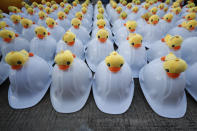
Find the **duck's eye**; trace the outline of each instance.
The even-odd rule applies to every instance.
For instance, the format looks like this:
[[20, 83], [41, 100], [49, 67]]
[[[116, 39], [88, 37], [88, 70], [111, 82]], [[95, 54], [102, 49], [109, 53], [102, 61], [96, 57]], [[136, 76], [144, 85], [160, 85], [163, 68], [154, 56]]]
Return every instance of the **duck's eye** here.
[[105, 24], [104, 25], [105, 27]]
[[46, 32], [43, 32], [43, 35], [46, 35]]
[[108, 38], [108, 36], [105, 37]]
[[73, 41], [75, 41], [75, 38], [73, 38]]
[[51, 23], [54, 25], [54, 22]]
[[72, 25], [73, 27], [73, 24]]
[[100, 38], [100, 36], [97, 37]]
[[77, 25], [80, 26], [80, 24]]
[[70, 65], [70, 61], [67, 61], [67, 65]]
[[153, 22], [153, 19], [151, 19], [151, 22]]
[[188, 20], [190, 17], [191, 16], [188, 16]]
[[124, 64], [120, 64], [120, 67], [124, 66], [122, 65]]
[[99, 24], [96, 25], [99, 26]]
[[34, 32], [37, 34], [37, 31]]
[[25, 24], [28, 26], [30, 24]]
[[13, 37], [9, 34], [8, 37], [11, 38]]
[[190, 25], [190, 28], [192, 28], [192, 25]]
[[23, 63], [21, 61], [17, 61], [18, 66], [19, 65]]
[[168, 18], [165, 19], [168, 20]]
[[167, 73], [168, 71], [169, 73], [169, 69], [165, 69]]
[[131, 27], [128, 28], [131, 29]]
[[142, 44], [142, 39], [141, 42]]
[[175, 45], [172, 45], [172, 47], [175, 47]]
[[134, 45], [134, 43], [131, 43], [131, 45]]
[[107, 66], [110, 67], [110, 63], [107, 63]]

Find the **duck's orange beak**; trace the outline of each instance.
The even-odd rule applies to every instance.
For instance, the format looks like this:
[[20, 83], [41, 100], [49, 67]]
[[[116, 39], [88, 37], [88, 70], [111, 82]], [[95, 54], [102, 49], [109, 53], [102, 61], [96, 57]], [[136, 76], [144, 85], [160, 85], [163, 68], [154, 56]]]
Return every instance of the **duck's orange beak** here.
[[18, 24], [19, 22], [18, 21], [14, 21], [14, 24]]
[[62, 70], [66, 70], [71, 66], [65, 65], [58, 65], [59, 69]]
[[75, 41], [70, 42], [66, 43], [70, 46], [73, 46], [75, 43]]
[[99, 40], [101, 43], [105, 43], [107, 39], [105, 38], [99, 38]]
[[10, 38], [4, 38], [3, 40], [8, 43], [9, 43], [13, 40]]
[[165, 42], [165, 39], [163, 38], [160, 40], [163, 42]]
[[141, 47], [141, 43], [139, 44], [134, 44], [133, 47], [137, 49], [137, 48]]
[[133, 11], [133, 13], [137, 13], [137, 11]]
[[43, 17], [38, 17], [42, 20], [45, 18]]
[[155, 12], [151, 12], [155, 15], [157, 13]]
[[165, 61], [165, 56], [163, 56], [162, 58], [161, 56], [161, 61]]
[[80, 27], [77, 25], [72, 26], [76, 29], [78, 29]]
[[109, 70], [114, 73], [118, 72], [118, 70], [119, 72], [121, 68], [119, 67], [109, 67]]
[[22, 67], [22, 65], [13, 65], [10, 67], [14, 70], [20, 70]]
[[53, 28], [55, 26], [53, 25], [48, 25], [49, 28]]
[[167, 72], [168, 77], [172, 78], [173, 79], [178, 78], [180, 75], [180, 73], [171, 73]]
[[135, 29], [131, 29], [128, 31], [133, 32], [135, 31]]
[[156, 25], [158, 22], [159, 21], [153, 21], [153, 25]]
[[39, 34], [36, 36], [40, 39], [42, 39], [46, 36]]
[[179, 50], [181, 47], [182, 46], [177, 46], [173, 48], [175, 51]]
[[57, 17], [61, 20], [63, 20], [63, 17]]
[[181, 17], [185, 19], [185, 16]]
[[191, 27], [193, 28], [190, 28], [190, 32], [191, 31], [195, 30], [195, 27]]
[[122, 17], [123, 20], [127, 19], [125, 18], [127, 17]]
[[99, 29], [103, 29], [105, 27], [103, 26], [98, 26]]
[[83, 17], [81, 17], [77, 19], [79, 19], [81, 22], [82, 18]]
[[166, 21], [169, 23], [172, 21], [169, 19]]
[[83, 14], [86, 14], [86, 11], [82, 11]]
[[118, 14], [120, 14], [120, 11], [117, 11]]
[[22, 26], [26, 29], [29, 27], [26, 25]]

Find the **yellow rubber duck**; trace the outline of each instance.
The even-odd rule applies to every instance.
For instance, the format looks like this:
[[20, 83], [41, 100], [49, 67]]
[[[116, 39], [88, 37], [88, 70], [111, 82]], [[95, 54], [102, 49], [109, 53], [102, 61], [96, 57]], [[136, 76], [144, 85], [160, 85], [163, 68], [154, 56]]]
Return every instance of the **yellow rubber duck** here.
[[5, 21], [0, 21], [0, 27], [1, 31], [3, 29], [5, 29], [5, 27], [9, 27]]
[[56, 4], [56, 1], [52, 0], [51, 3], [52, 5]]
[[158, 8], [161, 10], [163, 10], [165, 6], [164, 3], [160, 3], [162, 4], [159, 4]]
[[165, 7], [164, 10], [164, 12], [167, 12], [168, 11], [168, 7]]
[[64, 7], [64, 2], [61, 2], [60, 5], [63, 9]]
[[58, 9], [58, 5], [56, 4], [54, 4], [52, 5], [53, 11], [56, 11]]
[[41, 10], [38, 14], [40, 19], [43, 20], [48, 16], [42, 11]]
[[147, 3], [142, 6], [142, 7], [146, 9], [146, 10], [151, 6], [149, 5], [151, 4]]
[[127, 4], [127, 1], [125, 0], [122, 2], [123, 7], [124, 6], [128, 5]]
[[149, 12], [147, 12], [140, 17], [145, 20], [147, 22], [148, 22], [150, 17], [151, 17], [151, 13]]
[[187, 16], [182, 17], [188, 21], [191, 20], [195, 20], [196, 18], [196, 13], [190, 13], [186, 15]]
[[10, 43], [14, 38], [15, 40], [15, 37], [19, 36], [12, 31], [8, 30], [1, 30], [0, 32], [0, 36], [5, 42]]
[[80, 27], [81, 23], [81, 21], [77, 18], [73, 18], [71, 22], [72, 26], [76, 29], [78, 29]]
[[159, 16], [157, 15], [153, 15], [149, 18], [149, 22], [147, 22], [153, 25], [157, 25], [159, 21]]
[[68, 7], [69, 11], [70, 10], [73, 8], [72, 5], [69, 4], [65, 7]]
[[154, 8], [151, 8], [150, 12], [154, 15], [156, 14], [158, 10], [157, 7], [152, 7]]
[[107, 22], [103, 19], [99, 19], [97, 22], [97, 26], [99, 29], [103, 29], [105, 27], [106, 23]]
[[19, 15], [11, 15], [10, 19], [11, 19], [14, 24], [18, 24], [20, 22], [21, 18]]
[[117, 7], [117, 3], [113, 3], [112, 6], [113, 9], [116, 9]]
[[74, 58], [72, 53], [68, 50], [64, 51], [62, 51], [58, 53], [55, 57], [55, 62], [58, 66], [60, 70], [66, 70], [72, 65]]
[[170, 4], [170, 0], [166, 0], [165, 3], [165, 4], [169, 5]]
[[49, 35], [51, 34], [48, 32], [47, 32], [46, 28], [43, 27], [43, 26], [39, 26], [35, 28], [35, 32], [36, 36], [40, 39], [43, 39]]
[[57, 24], [53, 18], [47, 18], [46, 21], [47, 26], [50, 28], [52, 28]]
[[82, 9], [81, 10], [83, 14], [86, 14], [87, 12], [87, 8], [86, 7], [82, 7]]
[[132, 8], [132, 11], [133, 13], [137, 13], [139, 9], [136, 5], [135, 7]]
[[63, 1], [65, 4], [69, 2], [67, 0], [63, 0]]
[[98, 13], [104, 14], [104, 9], [103, 8], [99, 8]]
[[175, 35], [177, 36], [172, 36], [168, 41], [166, 44], [167, 44], [169, 48], [175, 50], [176, 51], [180, 49], [181, 47], [182, 41], [183, 43], [183, 38], [181, 36]]
[[172, 60], [178, 59], [177, 58], [171, 51], [168, 55], [161, 57], [161, 61], [165, 61]]
[[135, 31], [137, 26], [137, 22], [135, 21], [127, 21], [125, 25], [128, 31], [129, 30], [131, 33]]
[[193, 7], [191, 8], [190, 8], [186, 11], [192, 13], [197, 13], [197, 7]]
[[21, 4], [24, 8], [26, 4], [26, 2], [22, 1]]
[[46, 0], [41, 0], [41, 4], [45, 5], [46, 4]]
[[191, 2], [190, 4], [189, 2], [186, 6], [186, 8], [190, 8], [195, 7], [195, 3]]
[[27, 51], [23, 50], [19, 51], [12, 51], [7, 54], [5, 58], [5, 61], [10, 65], [12, 69], [16, 70], [20, 70], [27, 61], [28, 61], [29, 57], [29, 53]]
[[33, 15], [34, 14], [34, 10], [31, 8], [29, 8], [28, 7], [27, 12], [29, 15]]
[[124, 58], [118, 54], [118, 53], [114, 51], [115, 52], [113, 52], [108, 56], [105, 58], [105, 62], [108, 67], [108, 68], [111, 72], [115, 73], [119, 71], [120, 71], [121, 68], [124, 64]]
[[174, 8], [170, 11], [176, 14], [177, 15], [181, 12], [181, 8], [179, 7], [175, 8]]
[[73, 33], [69, 31], [67, 31], [64, 35], [62, 39], [62, 40], [70, 46], [73, 46], [75, 43], [76, 35]]
[[195, 29], [197, 25], [197, 21], [195, 20], [189, 20], [191, 21], [186, 22], [188, 21], [181, 22], [183, 23], [177, 26], [182, 27], [183, 27], [189, 31], [191, 31], [195, 30]]
[[53, 10], [49, 7], [46, 7], [45, 10], [47, 14], [50, 14], [52, 11]]
[[104, 19], [104, 18], [103, 14], [99, 14], [101, 13], [97, 14], [97, 20]]
[[173, 18], [173, 14], [169, 13], [167, 15], [166, 13], [162, 19], [169, 23], [171, 22]]
[[122, 8], [120, 6], [116, 8], [116, 11], [119, 15], [122, 11]]
[[9, 12], [15, 13], [19, 13], [17, 12], [19, 11], [17, 7], [13, 6], [9, 6], [8, 8]]
[[21, 20], [21, 22], [22, 26], [26, 29], [30, 27], [32, 27], [30, 26], [34, 23], [30, 20], [25, 18]]
[[57, 15], [60, 20], [64, 20], [66, 17], [66, 16], [64, 12], [60, 11], [60, 13], [59, 11]]
[[130, 33], [129, 36], [129, 42], [131, 46], [137, 49], [137, 48], [141, 47], [143, 38], [140, 34], [132, 33]]
[[50, 2], [46, 2], [46, 6], [49, 7], [51, 7], [51, 3]]
[[132, 3], [128, 3], [127, 5], [127, 9], [129, 9], [129, 11], [132, 7]]
[[162, 42], [166, 42], [167, 43], [173, 36], [169, 34], [168, 34], [163, 38], [161, 40]]
[[38, 7], [40, 11], [43, 11], [44, 10], [44, 6], [41, 4], [39, 4]]
[[65, 9], [64, 7], [64, 13], [68, 15], [70, 10], [69, 9], [67, 6]]
[[107, 40], [109, 36], [109, 35], [108, 31], [104, 29], [100, 29], [97, 33], [96, 36], [101, 43], [105, 43]]
[[175, 79], [179, 77], [181, 73], [185, 71], [187, 69], [187, 65], [185, 61], [179, 58], [175, 58], [177, 59], [169, 60], [168, 60], [163, 63], [163, 67], [166, 72], [168, 76], [169, 77], [173, 79]]
[[83, 18], [83, 16], [82, 12], [77, 12], [75, 15], [75, 17], [79, 19], [80, 20], [84, 19]]
[[127, 18], [127, 14], [124, 10], [122, 13], [121, 11], [120, 18], [124, 20]]
[[38, 5], [38, 3], [34, 1], [32, 4], [32, 5], [35, 9]]
[[77, 6], [77, 2], [75, 1], [73, 1], [72, 4], [75, 8]]

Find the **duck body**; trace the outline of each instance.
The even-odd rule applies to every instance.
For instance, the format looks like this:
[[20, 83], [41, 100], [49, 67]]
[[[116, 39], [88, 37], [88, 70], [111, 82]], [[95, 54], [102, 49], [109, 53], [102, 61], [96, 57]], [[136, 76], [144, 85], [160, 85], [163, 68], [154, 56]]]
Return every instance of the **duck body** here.
[[94, 73], [96, 70], [97, 65], [103, 60], [104, 60], [106, 56], [107, 56], [113, 51], [114, 51], [113, 43], [108, 39], [105, 43], [100, 43], [97, 39], [96, 37], [95, 39], [93, 39], [89, 42], [87, 46], [87, 50], [85, 56], [86, 54], [86, 60], [90, 68]]
[[71, 66], [66, 70], [60, 70], [57, 65], [55, 65], [53, 70], [52, 77], [52, 85], [50, 89], [50, 96], [52, 104], [54, 108], [57, 112], [65, 113], [69, 113], [78, 111], [79, 110], [83, 107], [87, 100], [91, 89], [92, 79], [92, 75], [90, 70], [87, 66], [84, 61], [81, 60], [76, 57], [73, 62]]
[[53, 59], [56, 52], [56, 40], [51, 37], [47, 37], [43, 39], [40, 39], [36, 37], [34, 37], [31, 42], [30, 45], [30, 52], [31, 52], [47, 61], [51, 66], [54, 62]]
[[32, 26], [26, 29], [27, 28], [23, 28], [22, 33], [21, 35], [27, 40], [30, 42], [35, 36], [35, 35], [34, 31], [37, 25], [32, 25]]
[[52, 28], [47, 28], [47, 29], [50, 33], [52, 38], [53, 37], [57, 42], [62, 39], [62, 35], [63, 36], [65, 32], [64, 28], [58, 25], [56, 25]]
[[179, 35], [183, 37], [183, 39], [190, 38], [188, 37], [193, 37], [197, 36], [197, 32], [194, 30], [195, 31], [190, 31], [182, 27], [176, 27], [172, 28], [171, 30], [169, 30], [168, 34], [175, 35]]
[[69, 21], [67, 18], [63, 20], [57, 19], [56, 21], [60, 27], [61, 25], [62, 29], [63, 27], [66, 32], [71, 26], [70, 19]]
[[45, 19], [41, 20], [43, 19], [39, 19], [37, 23], [37, 25], [44, 26], [46, 29], [47, 27], [46, 20]]
[[11, 107], [15, 109], [20, 109], [27, 108], [33, 106], [39, 102], [45, 94], [49, 87], [51, 82], [51, 69], [49, 65], [41, 58], [37, 56], [32, 56], [34, 57], [30, 57], [29, 59], [22, 68], [23, 69], [17, 70], [11, 70], [9, 76], [10, 84], [8, 92], [8, 100]]

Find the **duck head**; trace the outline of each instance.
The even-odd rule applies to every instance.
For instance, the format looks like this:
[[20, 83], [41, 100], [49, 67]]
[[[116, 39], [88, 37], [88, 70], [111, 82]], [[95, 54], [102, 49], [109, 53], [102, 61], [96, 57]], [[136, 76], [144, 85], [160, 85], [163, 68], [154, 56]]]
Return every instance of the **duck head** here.
[[75, 1], [73, 1], [72, 4], [75, 8], [77, 6], [77, 2]]
[[180, 49], [181, 47], [181, 45], [183, 41], [182, 37], [177, 35], [178, 36], [174, 36], [169, 39], [167, 43], [168, 47], [171, 49], [175, 50], [176, 51]]
[[38, 3], [34, 1], [32, 4], [32, 7], [36, 8], [38, 5]]
[[104, 18], [103, 14], [99, 14], [101, 13], [97, 14], [97, 20], [104, 19]]
[[70, 46], [73, 46], [75, 43], [76, 35], [73, 33], [69, 31], [67, 31], [64, 35], [62, 39], [62, 40]]
[[164, 16], [162, 19], [169, 23], [171, 23], [171, 22], [173, 18], [173, 14], [169, 13], [165, 15]]
[[161, 61], [176, 60], [175, 59], [177, 58], [171, 51], [168, 55], [161, 57]]
[[190, 8], [186, 11], [192, 13], [197, 13], [197, 7], [193, 7], [191, 8]]
[[57, 15], [59, 20], [63, 20], [67, 17], [66, 16], [64, 12], [60, 11], [60, 13], [59, 11]]
[[197, 26], [197, 21], [195, 20], [191, 20], [187, 22], [186, 21], [185, 27], [183, 24], [183, 27], [190, 31], [194, 31]]
[[101, 2], [103, 1], [99, 0], [97, 1], [97, 5], [101, 5], [103, 3]]
[[187, 20], [187, 21], [196, 19], [196, 13], [190, 13], [185, 16], [183, 18]]
[[99, 8], [98, 12], [102, 14], [104, 14], [104, 9], [103, 8]]
[[157, 25], [159, 21], [159, 16], [157, 15], [152, 15], [149, 19], [149, 23], [153, 25]]
[[27, 12], [29, 15], [33, 15], [34, 13], [34, 12], [33, 8], [29, 8], [28, 7]]
[[150, 5], [151, 4], [147, 3], [143, 5], [143, 9], [144, 7], [147, 11], [148, 9], [150, 6]]
[[55, 57], [55, 62], [58, 66], [60, 70], [65, 70], [70, 69], [68, 68], [72, 65], [74, 58], [72, 52], [68, 50], [64, 51], [62, 51], [58, 53]]
[[63, 1], [65, 4], [69, 2], [67, 0], [63, 0]]
[[133, 13], [137, 13], [139, 9], [136, 5], [135, 7], [132, 8], [132, 11]]
[[136, 49], [139, 49], [137, 48], [141, 47], [143, 38], [142, 37], [140, 34], [132, 33], [130, 33], [129, 37], [129, 41], [130, 45]]
[[56, 4], [54, 4], [52, 5], [53, 11], [56, 11], [58, 9], [58, 5]]
[[158, 10], [157, 7], [152, 7], [154, 8], [151, 8], [150, 12], [154, 15], [156, 14]]
[[0, 33], [0, 37], [2, 38], [4, 42], [9, 43], [13, 40], [16, 38], [14, 37], [18, 37], [18, 34], [16, 34], [12, 31], [8, 30], [3, 29], [5, 30], [1, 30]]
[[179, 15], [181, 11], [181, 8], [179, 7], [175, 8], [173, 8], [172, 11], [174, 14]]
[[128, 5], [127, 4], [127, 1], [125, 0], [122, 2], [123, 7], [124, 6]]
[[46, 7], [45, 10], [47, 14], [51, 14], [52, 10], [50, 7]]
[[159, 4], [158, 8], [161, 10], [163, 10], [165, 6], [164, 7], [164, 3], [160, 3], [162, 4]]
[[96, 36], [101, 43], [105, 43], [107, 40], [109, 35], [108, 31], [104, 29], [100, 29], [97, 33]]
[[117, 3], [114, 2], [112, 5], [112, 8], [115, 9], [117, 8]]
[[47, 15], [42, 11], [41, 11], [38, 13], [39, 19], [43, 20], [46, 19]]
[[14, 6], [9, 6], [8, 8], [9, 12], [16, 13], [18, 13], [18, 8]]
[[127, 18], [127, 14], [124, 10], [122, 13], [121, 11], [120, 18], [124, 20]]
[[185, 71], [187, 69], [187, 65], [185, 61], [179, 58], [175, 58], [177, 59], [169, 60], [168, 60], [163, 63], [163, 67], [167, 74], [167, 76], [173, 79], [175, 79], [179, 77], [181, 73]]
[[116, 11], [119, 15], [122, 11], [122, 8], [120, 6], [116, 8]]
[[73, 8], [72, 5], [69, 4], [65, 7], [68, 7], [69, 11], [70, 10]]
[[87, 8], [86, 7], [82, 7], [82, 13], [85, 14], [87, 13]]
[[165, 3], [165, 4], [169, 5], [170, 4], [170, 0], [166, 0]]
[[81, 21], [77, 18], [73, 18], [71, 22], [72, 26], [76, 29], [79, 29], [80, 25], [81, 25]]
[[13, 23], [16, 24], [20, 23], [21, 17], [18, 15], [11, 15], [11, 17], [10, 17]]
[[63, 9], [64, 7], [64, 2], [61, 2], [60, 5]]
[[165, 7], [164, 10], [164, 12], [167, 12], [168, 11], [168, 7]]
[[105, 27], [106, 23], [104, 19], [99, 19], [97, 22], [97, 26], [99, 29], [103, 29]]
[[64, 13], [68, 15], [70, 10], [69, 9], [67, 6], [65, 9], [64, 7]]
[[46, 4], [46, 0], [41, 0], [41, 4], [45, 5]]
[[41, 4], [39, 4], [38, 7], [40, 11], [43, 11], [44, 10], [44, 6]]
[[21, 4], [24, 8], [26, 4], [26, 2], [22, 1], [24, 2], [21, 2]]
[[108, 68], [111, 72], [116, 73], [119, 71], [120, 71], [124, 64], [124, 58], [118, 54], [118, 53], [114, 51], [115, 52], [113, 52], [108, 56], [105, 58], [105, 62], [108, 67]]
[[47, 18], [46, 21], [47, 26], [50, 28], [55, 28], [53, 27], [57, 24], [53, 18]]
[[129, 11], [132, 7], [132, 3], [128, 3], [127, 5], [127, 9], [129, 9]]
[[51, 2], [51, 6], [52, 5], [56, 4], [56, 1], [52, 0]]
[[39, 26], [35, 28], [35, 32], [36, 36], [40, 39], [43, 39], [49, 35], [49, 34], [46, 29], [46, 28], [43, 27], [43, 26]]
[[46, 2], [46, 6], [49, 7], [51, 7], [51, 3], [50, 2]]
[[180, 5], [179, 2], [175, 2], [172, 4], [172, 8], [176, 8], [181, 6]]
[[145, 20], [147, 22], [148, 22], [150, 17], [151, 17], [151, 13], [149, 12], [147, 12], [140, 17]]
[[21, 25], [26, 29], [32, 26], [33, 22], [30, 20], [25, 18], [21, 20]]
[[5, 21], [0, 21], [0, 27], [1, 31], [3, 29], [5, 29], [5, 27], [9, 27]]
[[5, 60], [11, 67], [13, 70], [20, 70], [28, 60], [29, 58], [29, 53], [27, 51], [23, 50], [21, 51], [14, 51], [10, 52], [6, 55]]
[[190, 8], [195, 7], [195, 3], [191, 2], [190, 4], [189, 2], [186, 6], [186, 8]]
[[127, 31], [128, 29], [130, 33], [134, 32], [135, 31], [137, 26], [137, 22], [135, 21], [127, 21], [125, 25], [127, 29]]
[[83, 15], [82, 12], [78, 12], [75, 14], [75, 18], [79, 18], [77, 19], [81, 20], [83, 19]]

